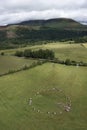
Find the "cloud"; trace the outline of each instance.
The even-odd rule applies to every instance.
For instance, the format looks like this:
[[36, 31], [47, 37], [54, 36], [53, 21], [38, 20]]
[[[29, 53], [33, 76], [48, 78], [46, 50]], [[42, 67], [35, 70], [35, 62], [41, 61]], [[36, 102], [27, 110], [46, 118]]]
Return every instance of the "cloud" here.
[[74, 0], [60, 0], [62, 1], [58, 0], [35, 0], [37, 1], [33, 0], [2, 0], [4, 1], [0, 1], [0, 25], [3, 25], [11, 23], [19, 22], [24, 20], [37, 19], [43, 19], [56, 18], [63, 17], [72, 18], [78, 20], [82, 20], [83, 22], [83, 18], [86, 22], [87, 18], [87, 13], [86, 15], [87, 9], [87, 4], [86, 0], [82, 0], [78, 1]]

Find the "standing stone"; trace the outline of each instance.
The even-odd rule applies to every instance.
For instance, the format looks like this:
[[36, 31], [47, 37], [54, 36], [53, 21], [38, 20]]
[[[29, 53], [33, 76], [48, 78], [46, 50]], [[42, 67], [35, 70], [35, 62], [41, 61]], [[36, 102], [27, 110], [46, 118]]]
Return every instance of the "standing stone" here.
[[29, 105], [32, 105], [32, 98], [30, 98], [29, 101]]

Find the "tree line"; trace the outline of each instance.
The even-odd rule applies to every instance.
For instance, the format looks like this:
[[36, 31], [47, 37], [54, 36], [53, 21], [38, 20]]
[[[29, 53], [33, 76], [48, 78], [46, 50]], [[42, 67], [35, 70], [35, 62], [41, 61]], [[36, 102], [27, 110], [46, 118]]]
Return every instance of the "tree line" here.
[[65, 40], [74, 40], [80, 38], [84, 38], [82, 37], [87, 36], [87, 31], [81, 30], [69, 30], [61, 29], [63, 30], [55, 29], [47, 29], [33, 30], [33, 29], [31, 30], [27, 28], [20, 28], [19, 30], [19, 27], [16, 31], [16, 35], [18, 36], [17, 39], [18, 41], [23, 40], [21, 41], [25, 40], [29, 42], [33, 41], [31, 42], [40, 41], [48, 41], [46, 40], [50, 41], [48, 40], [54, 41], [54, 40], [58, 41]]
[[35, 51], [29, 50], [31, 49], [27, 49], [23, 51], [16, 51], [15, 56], [21, 57], [32, 58], [46, 59], [54, 59], [55, 56], [53, 51], [48, 49], [44, 50], [40, 49]]
[[57, 29], [48, 28], [44, 29], [46, 28], [41, 28], [36, 30], [27, 28], [19, 27], [21, 28], [17, 28], [15, 31], [15, 37], [11, 38], [8, 38], [7, 35], [7, 31], [5, 30], [0, 30], [0, 49], [6, 49], [19, 48], [17, 47], [25, 45], [30, 45], [43, 44], [45, 41], [45, 43], [52, 42], [61, 41], [59, 42], [64, 41], [75, 41], [73, 42], [78, 43], [87, 42], [87, 30], [82, 29], [80, 30], [81, 29], [77, 30], [73, 30], [61, 29], [63, 30]]
[[77, 62], [79, 61], [73, 61], [69, 59], [61, 60], [57, 58], [55, 58], [55, 55], [53, 51], [51, 50], [47, 50], [49, 49], [44, 50], [40, 49], [36, 51], [33, 51], [29, 49], [22, 51], [17, 51], [15, 52], [15, 56], [29, 58], [35, 58], [39, 59], [39, 62], [41, 58], [41, 61], [46, 61], [55, 63], [67, 65], [80, 66], [87, 66], [87, 63], [81, 62], [83, 61]]

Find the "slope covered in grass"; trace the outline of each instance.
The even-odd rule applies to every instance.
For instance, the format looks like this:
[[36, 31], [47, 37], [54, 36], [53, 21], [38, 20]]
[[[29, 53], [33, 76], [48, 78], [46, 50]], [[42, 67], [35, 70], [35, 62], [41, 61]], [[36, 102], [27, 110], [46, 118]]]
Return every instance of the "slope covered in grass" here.
[[87, 45], [85, 44], [81, 45], [83, 44], [69, 44], [69, 42], [64, 42], [66, 43], [62, 42], [64, 43], [56, 42], [58, 43], [51, 43], [44, 45], [46, 44], [41, 45], [29, 46], [28, 48], [28, 46], [24, 48], [22, 48], [11, 50], [9, 50], [3, 51], [7, 54], [14, 54], [17, 50], [21, 51], [20, 50], [24, 51], [22, 50], [28, 49], [35, 50], [44, 49], [48, 49], [54, 51], [55, 55], [55, 57], [56, 57], [62, 60], [68, 59], [76, 61], [77, 61], [81, 62], [79, 61], [87, 62], [87, 48], [86, 47]]
[[[55, 130], [86, 130], [87, 128], [87, 99], [87, 68], [82, 67], [78, 67], [66, 66], [55, 64], [46, 63], [46, 64], [37, 67], [30, 70], [24, 71], [10, 75], [6, 76], [0, 78], [0, 129], [3, 130]], [[49, 89], [54, 89], [52, 88], [56, 88], [64, 91], [65, 94], [70, 97], [71, 101], [71, 108], [69, 112], [63, 111], [63, 113], [54, 115], [55, 114], [49, 114], [45, 112], [47, 111], [54, 111], [54, 107], [52, 103], [50, 105], [50, 98], [53, 99], [56, 97], [51, 97], [51, 95], [47, 94]], [[32, 107], [35, 107], [35, 109], [39, 107], [40, 107], [40, 110], [44, 109], [45, 113], [41, 113], [32, 109]], [[37, 92], [44, 92], [44, 95], [49, 96], [48, 97], [48, 101], [47, 98], [41, 94], [37, 95], [40, 97], [36, 98], [35, 97], [35, 96]], [[32, 98], [32, 104], [30, 107], [29, 103], [29, 99]], [[47, 103], [44, 107], [45, 101], [47, 101]], [[51, 105], [53, 106], [50, 108]], [[63, 97], [60, 98], [63, 99]], [[56, 105], [55, 102], [54, 105]]]
[[15, 70], [21, 68], [26, 65], [28, 65], [28, 66], [32, 64], [34, 61], [34, 60], [27, 59], [15, 57], [16, 56], [8, 56], [4, 55], [6, 56], [0, 56], [0, 74], [2, 74], [12, 70]]
[[[41, 46], [39, 46], [40, 49], [40, 47], [44, 49], [49, 49], [54, 51], [55, 55], [55, 57], [60, 59], [63, 60], [69, 59], [73, 61], [74, 59], [74, 61], [78, 61], [81, 62], [79, 61], [87, 62], [87, 47], [86, 49], [83, 45], [82, 47], [82, 44], [70, 44], [66, 42], [67, 43], [56, 43], [48, 44]], [[86, 47], [86, 44], [85, 45]]]
[[86, 43], [82, 45], [85, 46], [83, 47], [87, 48], [87, 44]]
[[68, 42], [62, 43], [58, 42], [60, 43], [54, 43], [50, 44], [52, 43], [44, 45], [41, 47], [45, 49], [50, 49], [54, 51], [55, 53], [55, 55], [57, 58], [65, 60], [65, 59], [69, 59], [77, 61], [80, 61], [87, 62], [87, 50], [86, 46], [87, 46], [85, 43], [84, 46], [81, 44], [69, 44]]

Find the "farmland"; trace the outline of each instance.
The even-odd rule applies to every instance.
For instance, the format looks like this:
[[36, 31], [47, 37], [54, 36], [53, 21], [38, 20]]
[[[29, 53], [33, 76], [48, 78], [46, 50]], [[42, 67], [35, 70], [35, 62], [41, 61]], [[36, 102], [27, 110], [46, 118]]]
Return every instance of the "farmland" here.
[[[69, 66], [71, 67], [55, 64], [54, 67], [52, 63], [47, 63], [45, 64], [37, 67], [30, 70], [22, 71], [21, 72], [6, 76], [0, 78], [0, 116], [0, 129], [7, 130], [13, 130], [11, 129], [17, 130], [21, 129], [22, 130], [51, 130], [59, 130], [57, 129], [64, 130], [86, 130], [87, 126], [87, 117], [85, 116], [87, 113], [87, 101], [86, 103], [87, 97], [87, 93], [86, 95], [87, 89], [86, 85], [87, 83], [87, 68], [82, 67], [78, 67], [80, 68]], [[67, 112], [63, 110], [63, 113], [58, 113], [60, 112], [55, 103], [51, 103], [50, 105], [50, 97], [54, 102], [54, 99], [57, 101], [53, 95], [47, 95], [47, 97], [46, 98], [47, 91], [48, 89], [52, 89], [55, 88], [65, 91], [63, 93], [70, 97], [71, 101], [71, 111]], [[40, 94], [35, 99], [35, 94], [38, 92], [43, 92], [44, 90], [44, 96]], [[32, 104], [30, 107], [29, 103], [29, 99], [32, 98]], [[56, 111], [56, 115], [52, 114], [51, 111]], [[64, 97], [61, 97], [61, 100], [58, 100], [58, 102], [62, 101]], [[43, 113], [37, 111], [39, 106], [41, 112]], [[35, 107], [35, 111], [34, 111], [32, 107]], [[49, 115], [47, 112], [48, 110], [50, 113]], [[51, 105], [55, 105], [53, 106], [50, 108]], [[42, 112], [45, 111], [44, 113]]]
[[82, 45], [85, 45], [83, 46], [87, 48], [87, 44], [86, 43]]
[[21, 68], [25, 65], [29, 66], [30, 65], [36, 60], [24, 59], [25, 58], [20, 58], [13, 56], [9, 56], [5, 55], [7, 56], [0, 56], [0, 74], [6, 73], [6, 72], [17, 69]]
[[[87, 93], [87, 67], [71, 66], [64, 65], [52, 63], [47, 62], [47, 63], [38, 66], [38, 64], [36, 67], [8, 75], [0, 77], [0, 129], [3, 130], [58, 130], [86, 130], [87, 128]], [[82, 61], [87, 63], [87, 52], [86, 43], [83, 47], [83, 44], [79, 44], [59, 43], [48, 43], [50, 44], [32, 46], [28, 46], [24, 48], [19, 48], [17, 49], [0, 51], [0, 53], [4, 51], [4, 56], [0, 55], [0, 74], [4, 73], [12, 69], [16, 69], [21, 67], [25, 65], [30, 65], [34, 62], [37, 60], [35, 60], [22, 58], [14, 56], [14, 53], [18, 50], [33, 49], [31, 50], [45, 49], [49, 49], [54, 51], [55, 53], [55, 57], [64, 60], [68, 58], [68, 59], [78, 61]], [[68, 107], [68, 110], [65, 108]]]
[[69, 42], [64, 42], [60, 43], [62, 42], [58, 42], [56, 43], [51, 43], [44, 45], [46, 44], [41, 45], [29, 46], [23, 48], [13, 49], [5, 50], [1, 51], [0, 52], [4, 52], [3, 51], [6, 53], [4, 54], [13, 55], [18, 49], [18, 51], [22, 51], [26, 49], [36, 50], [41, 49], [49, 49], [54, 51], [55, 53], [56, 58], [63, 59], [64, 61], [67, 57], [68, 58], [72, 60], [80, 61], [87, 62], [87, 56], [86, 58], [87, 52], [86, 46], [87, 46], [86, 44], [69, 44]]

